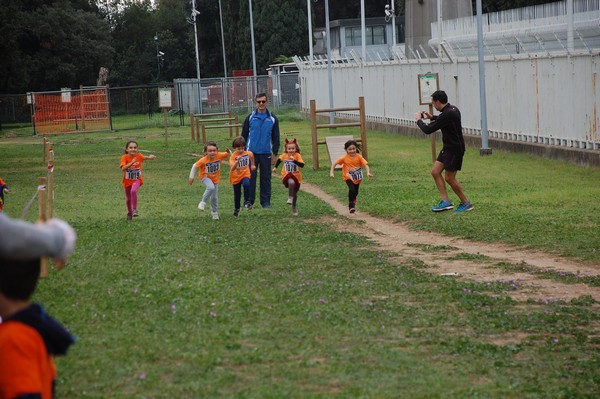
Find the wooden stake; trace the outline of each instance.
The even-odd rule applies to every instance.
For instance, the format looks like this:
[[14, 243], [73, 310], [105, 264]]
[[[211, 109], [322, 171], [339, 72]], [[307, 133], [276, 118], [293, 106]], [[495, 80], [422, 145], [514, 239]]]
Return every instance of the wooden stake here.
[[[44, 222], [46, 221], [46, 197], [47, 193], [46, 188], [46, 178], [41, 176], [38, 180], [38, 195], [39, 213], [38, 220]], [[48, 257], [42, 257], [40, 265], [40, 278], [46, 278], [48, 274]]]

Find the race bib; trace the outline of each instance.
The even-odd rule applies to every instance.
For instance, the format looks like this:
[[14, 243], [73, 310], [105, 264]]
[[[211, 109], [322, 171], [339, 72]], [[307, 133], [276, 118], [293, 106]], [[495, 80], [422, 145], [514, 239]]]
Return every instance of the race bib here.
[[218, 161], [214, 162], [210, 162], [206, 164], [206, 173], [208, 174], [212, 174], [217, 172], [221, 169], [220, 168], [221, 161]]
[[139, 179], [141, 175], [141, 169], [129, 169], [127, 170], [126, 171], [126, 179], [133, 180]]
[[238, 161], [238, 168], [242, 168], [246, 167], [250, 165], [250, 159], [248, 155], [243, 155]]
[[359, 181], [363, 179], [363, 177], [362, 168], [358, 168], [354, 170], [350, 172], [349, 171], [349, 175], [352, 181]]
[[289, 173], [293, 173], [298, 171], [299, 168], [298, 167], [293, 161], [284, 161], [284, 168], [285, 172]]

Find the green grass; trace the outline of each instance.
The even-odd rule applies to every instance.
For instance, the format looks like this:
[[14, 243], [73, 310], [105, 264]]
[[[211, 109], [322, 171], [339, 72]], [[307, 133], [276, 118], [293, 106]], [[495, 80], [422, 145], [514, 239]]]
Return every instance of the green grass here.
[[[195, 208], [203, 191], [202, 184], [187, 185], [188, 171], [202, 147], [190, 141], [189, 128], [171, 127], [168, 146], [164, 145], [163, 129], [153, 127], [137, 130], [55, 136], [55, 215], [70, 222], [78, 232], [77, 248], [67, 268], [41, 282], [36, 297], [79, 338], [67, 356], [58, 360], [58, 396], [69, 398], [194, 398], [211, 397], [262, 398], [401, 398], [595, 398], [600, 390], [599, 365], [598, 304], [587, 296], [568, 302], [552, 300], [517, 303], [507, 295], [520, 287], [518, 282], [474, 283], [425, 273], [422, 262], [403, 258], [400, 265], [363, 236], [336, 231], [333, 210], [319, 199], [300, 193], [298, 218], [289, 217], [285, 188], [274, 178], [273, 209], [245, 212], [237, 219], [232, 216], [233, 196], [225, 174], [219, 189], [221, 221], [215, 222]], [[465, 215], [433, 214], [430, 209], [439, 199], [431, 178], [429, 141], [369, 131], [369, 162], [376, 177], [362, 184], [358, 209], [383, 218], [408, 222], [414, 228], [491, 242], [501, 242], [549, 251], [598, 265], [600, 170], [497, 151], [490, 157], [479, 158], [478, 149], [470, 149], [458, 177], [477, 209]], [[37, 177], [46, 174], [39, 139], [26, 130], [5, 127], [0, 136], [0, 174], [11, 187], [6, 204], [7, 213], [16, 218], [35, 190]], [[127, 139], [137, 139], [141, 150], [153, 150], [158, 159], [144, 163], [145, 185], [140, 189], [140, 217], [127, 223], [118, 163]], [[344, 201], [347, 189], [339, 176], [329, 179], [325, 147], [319, 146], [321, 170], [312, 171], [309, 124], [291, 114], [281, 114], [282, 132], [298, 138], [305, 161], [304, 178]], [[232, 145], [226, 131], [214, 133], [221, 150]], [[435, 246], [422, 249], [443, 252], [453, 247]], [[480, 263], [487, 259], [464, 255], [464, 259]], [[26, 218], [35, 221], [35, 205]]]

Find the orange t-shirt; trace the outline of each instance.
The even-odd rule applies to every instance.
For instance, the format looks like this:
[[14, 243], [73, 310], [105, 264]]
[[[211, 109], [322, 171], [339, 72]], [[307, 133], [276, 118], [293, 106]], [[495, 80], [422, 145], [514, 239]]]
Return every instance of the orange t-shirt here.
[[33, 328], [23, 323], [16, 321], [7, 321], [0, 324], [0, 399], [14, 398], [24, 394], [41, 394], [42, 399], [53, 399], [53, 383], [57, 374], [53, 358], [48, 352], [41, 335]]
[[304, 163], [300, 153], [296, 152], [294, 155], [294, 159], [293, 161], [288, 153], [284, 153], [279, 156], [279, 160], [280, 160], [282, 164], [281, 175], [282, 179], [286, 177], [290, 172], [297, 180], [300, 184], [302, 181], [302, 173], [300, 167], [294, 163], [294, 160], [299, 162]]
[[227, 158], [229, 154], [226, 152], [218, 152], [213, 160], [210, 160], [208, 156], [205, 156], [195, 163], [194, 166], [199, 169], [199, 179], [203, 179], [207, 176], [214, 184], [218, 184], [220, 182], [221, 174], [221, 161]]
[[254, 163], [254, 157], [252, 152], [248, 151], [244, 151], [240, 153], [234, 151], [230, 157], [229, 162], [232, 167], [237, 164], [237, 169], [231, 169], [229, 177], [231, 184], [235, 185], [241, 183], [244, 177], [251, 178], [251, 167]]
[[133, 157], [125, 153], [121, 158], [120, 168], [129, 163], [136, 157], [136, 162], [129, 168], [124, 171], [122, 183], [124, 187], [128, 187], [132, 185], [136, 180], [140, 180], [140, 185], [143, 185], [142, 172], [142, 164], [146, 158], [143, 154], [138, 153]]
[[363, 179], [363, 172], [362, 167], [369, 163], [361, 155], [357, 153], [354, 157], [351, 157], [347, 154], [339, 158], [335, 163], [337, 165], [342, 165], [343, 180], [352, 180], [352, 182], [356, 184], [360, 183]]

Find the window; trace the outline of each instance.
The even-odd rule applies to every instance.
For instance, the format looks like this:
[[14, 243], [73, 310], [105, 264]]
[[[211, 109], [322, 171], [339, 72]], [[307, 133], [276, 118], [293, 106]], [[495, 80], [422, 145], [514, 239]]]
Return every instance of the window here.
[[[366, 26], [365, 33], [366, 45], [379, 45], [386, 44], [385, 31], [385, 26], [381, 25], [377, 26]], [[362, 46], [361, 33], [361, 27], [346, 27], [345, 32], [346, 46]]]

